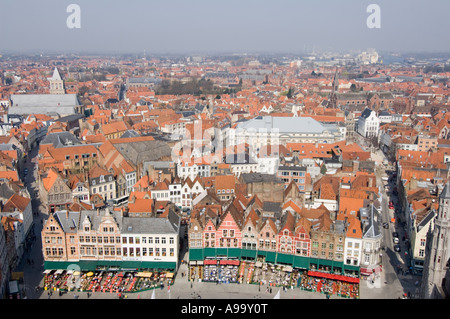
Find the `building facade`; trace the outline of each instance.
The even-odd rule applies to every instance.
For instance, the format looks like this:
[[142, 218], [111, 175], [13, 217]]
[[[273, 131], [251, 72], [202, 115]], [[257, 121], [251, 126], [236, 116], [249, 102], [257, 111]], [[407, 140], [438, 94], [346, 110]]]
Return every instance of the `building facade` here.
[[434, 223], [434, 227], [429, 229], [430, 231], [427, 237], [427, 246], [425, 252], [424, 270], [420, 295], [421, 299], [438, 299], [446, 297], [443, 288], [445, 285], [445, 279], [449, 268], [450, 256], [450, 247], [449, 243], [450, 233], [450, 184], [447, 182], [439, 198], [439, 208]]

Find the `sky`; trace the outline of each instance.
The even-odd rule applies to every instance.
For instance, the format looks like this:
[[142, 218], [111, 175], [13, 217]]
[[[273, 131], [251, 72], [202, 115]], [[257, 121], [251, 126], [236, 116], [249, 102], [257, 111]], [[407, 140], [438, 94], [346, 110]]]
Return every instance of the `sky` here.
[[[358, 51], [374, 48], [379, 51], [410, 52], [450, 52], [449, 30], [450, 20], [447, 16], [450, 9], [450, 0], [245, 0], [50, 0], [0, 0], [0, 52], [31, 53], [53, 52], [72, 53], [145, 53], [149, 55], [167, 53], [179, 54], [192, 53], [299, 53], [310, 52], [314, 49], [318, 51]], [[373, 12], [366, 12], [369, 4], [377, 4], [380, 9], [380, 28], [369, 28], [366, 21]], [[67, 21], [73, 12], [66, 12], [69, 4], [77, 4], [80, 9], [80, 28], [68, 28]]]

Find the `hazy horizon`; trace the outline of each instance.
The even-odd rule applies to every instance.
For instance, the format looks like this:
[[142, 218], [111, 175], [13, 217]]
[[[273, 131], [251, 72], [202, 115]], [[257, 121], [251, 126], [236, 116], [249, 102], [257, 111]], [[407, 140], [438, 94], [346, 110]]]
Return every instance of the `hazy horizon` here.
[[[3, 0], [0, 4], [0, 52], [30, 53], [34, 52], [83, 53], [99, 54], [104, 53], [130, 54], [140, 52], [148, 55], [198, 53], [210, 54], [227, 53], [287, 53], [300, 54], [314, 50], [327, 51], [357, 51], [373, 48], [379, 51], [408, 53], [415, 52], [450, 52], [450, 44], [447, 33], [450, 23], [446, 16], [450, 8], [450, 0], [411, 0], [407, 1], [379, 0], [347, 0], [343, 1], [329, 0], [304, 1], [294, 0], [269, 1], [265, 0], [231, 0], [227, 1], [201, 0], [97, 0], [93, 1], [83, 0]], [[366, 11], [368, 4], [377, 3], [381, 9], [381, 28], [368, 29], [366, 22], [369, 15]], [[71, 3], [81, 6], [81, 29], [68, 29], [66, 22], [70, 14], [65, 11]]]

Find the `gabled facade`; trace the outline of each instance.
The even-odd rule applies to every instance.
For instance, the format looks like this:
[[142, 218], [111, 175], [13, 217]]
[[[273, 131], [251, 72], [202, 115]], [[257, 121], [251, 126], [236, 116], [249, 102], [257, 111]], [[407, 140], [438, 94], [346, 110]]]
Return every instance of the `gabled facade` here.
[[66, 183], [62, 176], [54, 169], [50, 169], [46, 177], [42, 179], [40, 190], [41, 199], [47, 206], [50, 211], [54, 211], [68, 208], [68, 207], [72, 202], [72, 190]]
[[255, 210], [251, 208], [244, 221], [242, 232], [242, 248], [247, 249], [256, 250], [258, 246], [258, 227], [260, 222], [260, 218]]
[[371, 110], [368, 108], [366, 108], [358, 119], [357, 126], [357, 130], [360, 135], [367, 138], [374, 137], [378, 137], [378, 133], [380, 124], [380, 121], [375, 111]]
[[105, 201], [117, 198], [116, 197], [116, 182], [113, 174], [104, 169], [99, 166], [95, 166], [90, 170], [89, 174], [89, 178], [90, 194], [100, 194]]
[[277, 235], [278, 233], [277, 228], [275, 223], [272, 218], [268, 218], [263, 221], [263, 222], [258, 234], [258, 249], [260, 250], [271, 251], [275, 252], [277, 249]]
[[295, 223], [295, 219], [294, 215], [289, 212], [286, 212], [282, 219], [283, 223], [277, 235], [277, 251], [281, 253], [293, 254], [295, 250], [295, 229], [294, 231]]
[[217, 227], [216, 236], [216, 247], [241, 248], [242, 235], [243, 217], [232, 204], [231, 204], [225, 212], [220, 217], [220, 221]]

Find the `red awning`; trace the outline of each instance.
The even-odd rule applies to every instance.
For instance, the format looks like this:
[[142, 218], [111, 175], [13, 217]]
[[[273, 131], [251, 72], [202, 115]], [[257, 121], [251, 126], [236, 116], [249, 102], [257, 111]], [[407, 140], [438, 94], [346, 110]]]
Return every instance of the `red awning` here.
[[311, 276], [317, 277], [324, 278], [341, 281], [344, 281], [352, 283], [359, 283], [359, 278], [351, 277], [340, 275], [333, 274], [327, 273], [318, 272], [314, 271], [308, 271], [308, 275]]
[[379, 273], [381, 272], [381, 268], [382, 267], [378, 266], [374, 268], [360, 268], [360, 273], [364, 275], [370, 275], [374, 273], [378, 274]]
[[215, 265], [217, 264], [217, 260], [205, 260], [204, 263], [206, 265]]
[[360, 273], [364, 275], [371, 275], [373, 273], [373, 269], [369, 268], [360, 268]]
[[239, 265], [240, 263], [240, 261], [238, 260], [220, 260], [219, 264], [222, 265]]

